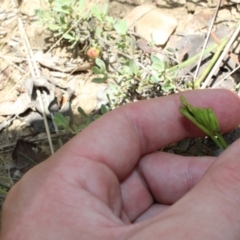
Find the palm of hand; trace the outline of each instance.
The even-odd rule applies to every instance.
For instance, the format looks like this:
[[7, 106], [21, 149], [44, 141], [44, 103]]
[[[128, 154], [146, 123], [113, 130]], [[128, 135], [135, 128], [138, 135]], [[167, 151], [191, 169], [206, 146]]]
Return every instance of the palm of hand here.
[[[201, 205], [196, 209], [197, 204], [210, 193], [201, 186], [209, 180], [206, 176], [198, 185], [198, 187], [186, 194], [199, 180], [215, 158], [205, 157], [196, 159], [182, 157], [160, 152], [155, 152], [156, 149], [185, 137], [193, 137], [202, 134], [192, 124], [184, 121], [178, 110], [177, 100], [180, 96], [176, 95], [160, 99], [156, 99], [126, 106], [108, 114], [97, 121], [73, 139], [48, 160], [27, 173], [23, 178], [13, 189], [8, 196], [3, 213], [3, 220], [2, 233], [3, 239], [67, 239], [71, 240], [78, 239], [140, 239], [164, 237], [171, 239], [172, 229], [181, 232], [182, 217], [186, 213], [190, 213], [184, 224], [194, 231], [195, 227], [203, 220], [200, 216], [193, 225], [191, 218], [200, 209], [204, 212], [205, 207]], [[213, 96], [207, 92], [196, 91], [195, 94], [187, 93], [190, 100], [198, 99], [201, 105], [210, 104], [218, 116], [223, 130], [227, 131], [235, 127], [239, 123], [240, 115], [227, 120], [227, 113], [219, 110], [211, 98], [215, 99], [224, 97], [229, 99], [223, 107], [232, 114], [239, 111], [239, 101], [228, 92], [220, 91]], [[14, 231], [9, 231], [9, 221]], [[167, 207], [177, 201], [171, 208]], [[176, 220], [170, 221], [174, 215]], [[187, 231], [188, 236], [192, 235]]]

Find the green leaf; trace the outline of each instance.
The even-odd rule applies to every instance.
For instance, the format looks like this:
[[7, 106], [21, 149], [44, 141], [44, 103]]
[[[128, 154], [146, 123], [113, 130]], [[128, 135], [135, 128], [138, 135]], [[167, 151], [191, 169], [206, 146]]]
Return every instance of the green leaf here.
[[66, 24], [65, 18], [62, 16], [61, 17], [60, 15], [59, 20], [62, 25], [65, 24]]
[[85, 125], [87, 126], [91, 123], [91, 119], [88, 117], [86, 120]]
[[85, 124], [81, 124], [79, 127], [79, 129], [80, 131], [84, 129], [84, 127], [85, 129], [87, 125]]
[[167, 62], [162, 60], [163, 59], [160, 59], [157, 55], [153, 55], [152, 53], [151, 57], [152, 63], [153, 70], [154, 69], [161, 72], [165, 70], [167, 67]]
[[109, 7], [107, 3], [106, 2], [103, 6], [102, 11], [102, 13], [104, 16], [107, 15], [108, 11], [108, 7]]
[[117, 21], [114, 25], [114, 27], [118, 34], [122, 35], [126, 35], [127, 34], [127, 30], [128, 30], [127, 24], [125, 20], [121, 20]]
[[166, 48], [166, 49], [169, 53], [173, 54], [177, 53], [176, 52], [173, 48], [169, 47]]
[[100, 115], [95, 115], [94, 114], [93, 119], [96, 120], [102, 116]]
[[64, 128], [68, 126], [69, 121], [67, 121], [67, 119], [60, 113], [54, 113], [54, 117], [53, 119], [55, 124], [58, 126], [64, 127]]
[[95, 61], [96, 65], [103, 71], [105, 72], [106, 70], [105, 64], [104, 61], [103, 62], [100, 58], [96, 58]]
[[115, 20], [114, 18], [110, 16], [106, 16], [105, 19], [107, 23], [111, 25], [114, 24]]
[[69, 34], [67, 33], [66, 32], [63, 36], [65, 39], [73, 41], [74, 39], [75, 41], [75, 38]]
[[180, 100], [183, 105], [184, 106], [180, 108], [180, 112], [191, 121], [195, 124], [204, 132], [221, 148], [226, 149], [227, 145], [222, 136], [220, 133], [219, 125], [218, 120], [215, 114], [211, 108], [203, 108], [195, 107], [189, 104], [186, 99], [182, 96], [181, 95]]
[[162, 86], [161, 88], [164, 92], [168, 92], [176, 87], [174, 86], [176, 85], [172, 84], [172, 82], [170, 80], [166, 80]]
[[102, 70], [99, 68], [95, 66], [93, 68], [92, 66], [92, 70], [94, 74], [102, 74]]
[[158, 83], [160, 80], [157, 73], [154, 72], [154, 74], [153, 72], [150, 78], [150, 82], [153, 83]]
[[86, 0], [80, 0], [79, 4], [78, 9], [79, 14], [84, 14], [86, 4]]
[[68, 14], [70, 13], [66, 10], [64, 10], [61, 6], [57, 6], [52, 9], [56, 12]]
[[59, 25], [53, 24], [49, 24], [48, 26], [51, 31], [56, 31], [60, 29], [61, 27]]
[[131, 75], [130, 71], [130, 67], [125, 65], [123, 67], [118, 70], [120, 74], [124, 75], [128, 75], [126, 76]]
[[65, 122], [68, 127], [70, 122], [70, 117], [69, 116], [65, 116]]
[[194, 107], [188, 103], [184, 97], [182, 95], [180, 99], [182, 103], [191, 115], [195, 118], [197, 122], [207, 128], [212, 132], [215, 133], [213, 132], [219, 131], [219, 124], [217, 119], [216, 116], [211, 108], [204, 108]]
[[105, 83], [107, 79], [108, 78], [103, 77], [105, 78], [94, 78], [93, 77], [92, 82], [97, 83]]
[[133, 75], [133, 74], [137, 76], [138, 75], [140, 71], [139, 67], [132, 58], [129, 62], [129, 67], [131, 75]]
[[100, 7], [94, 6], [91, 8], [91, 11], [92, 15], [98, 19], [99, 21], [103, 21], [103, 15], [100, 9], [98, 8]]
[[103, 104], [101, 106], [101, 113], [104, 114], [108, 112], [108, 111], [107, 107]]
[[86, 119], [88, 118], [88, 116], [84, 110], [79, 106], [77, 110], [78, 110], [78, 111], [81, 115], [83, 117]]
[[79, 129], [77, 125], [75, 124], [72, 125], [72, 126], [74, 133], [78, 133], [79, 131]]

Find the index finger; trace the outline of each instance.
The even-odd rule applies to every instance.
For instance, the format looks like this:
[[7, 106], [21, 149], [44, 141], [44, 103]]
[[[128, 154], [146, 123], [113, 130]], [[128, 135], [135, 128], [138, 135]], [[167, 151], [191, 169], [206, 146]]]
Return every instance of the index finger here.
[[129, 104], [119, 108], [103, 116], [88, 127], [66, 144], [59, 152], [61, 152], [60, 157], [64, 152], [64, 159], [68, 159], [79, 157], [87, 158], [91, 160], [101, 162], [108, 166], [117, 176], [120, 179], [125, 178], [134, 167], [141, 156], [148, 153], [156, 150], [166, 145], [180, 140], [187, 137], [192, 137], [203, 136], [202, 132], [185, 118], [179, 111], [180, 104], [180, 96], [183, 94], [191, 105], [201, 107], [209, 107], [213, 109], [219, 121], [220, 127], [223, 132], [229, 131], [237, 127], [240, 121], [240, 100], [237, 95], [227, 90], [194, 90], [155, 99], [147, 100]]

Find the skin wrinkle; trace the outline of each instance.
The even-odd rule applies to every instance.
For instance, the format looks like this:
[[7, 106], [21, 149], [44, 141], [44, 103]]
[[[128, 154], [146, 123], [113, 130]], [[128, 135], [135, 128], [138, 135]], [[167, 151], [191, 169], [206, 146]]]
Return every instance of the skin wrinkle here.
[[[240, 200], [239, 197], [237, 199], [233, 198], [232, 192], [229, 198], [228, 194], [229, 195], [227, 190], [231, 184], [231, 191], [233, 191], [233, 186], [237, 184], [236, 183], [240, 184], [239, 168], [239, 164], [237, 163], [229, 162], [225, 162], [220, 164], [215, 167], [215, 171], [210, 171], [208, 175], [212, 184], [213, 184], [213, 188], [218, 190], [221, 194], [224, 197], [229, 200], [233, 200], [229, 203], [234, 205], [234, 202], [238, 202]], [[236, 187], [236, 192], [233, 196], [238, 196], [239, 192], [238, 187]]]
[[[124, 165], [123, 166], [119, 166], [121, 162], [122, 163], [124, 164], [124, 162], [116, 156], [116, 158], [111, 160], [111, 165], [109, 165], [109, 160], [110, 156], [111, 158], [114, 156], [107, 154], [104, 157], [102, 150], [102, 148], [96, 147], [96, 144], [92, 143], [92, 147], [89, 148], [89, 146], [84, 147], [84, 151], [81, 151], [81, 156], [83, 156], [87, 158], [91, 158], [92, 160], [101, 162], [107, 165], [116, 173], [119, 168], [121, 169], [125, 167], [128, 169], [128, 167]], [[123, 128], [122, 131], [118, 130], [119, 134], [123, 134], [121, 133], [124, 132], [126, 128], [132, 130], [132, 125], [129, 124], [129, 120], [128, 119], [125, 115], [126, 115], [125, 112], [120, 109], [117, 109], [118, 112], [112, 120], [111, 122], [115, 122], [118, 123], [118, 119], [120, 116], [120, 122], [124, 123], [120, 126]], [[132, 151], [137, 152], [135, 159], [136, 163], [137, 159], [140, 154], [140, 150], [137, 144], [135, 142], [140, 138], [137, 138], [137, 134], [136, 133], [132, 134], [132, 131], [127, 134], [135, 136], [130, 138], [129, 144], [131, 144]], [[120, 153], [126, 155], [122, 158], [127, 158], [129, 149], [126, 150], [128, 151], [123, 151]], [[124, 174], [120, 175], [122, 176], [118, 176], [119, 180], [125, 178], [128, 173]], [[116, 141], [117, 145], [121, 146], [118, 140], [118, 137], [113, 140]], [[117, 150], [113, 150], [109, 149], [109, 151], [105, 150], [105, 152], [111, 152], [111, 151], [115, 152]], [[103, 115], [102, 119], [98, 119], [104, 121], [104, 116]], [[117, 123], [117, 129], [119, 129], [119, 125]], [[108, 163], [106, 163], [105, 159], [108, 159]], [[108, 113], [112, 115], [112, 112]], [[106, 132], [106, 135], [108, 135], [108, 132]], [[116, 128], [115, 130], [113, 126], [114, 131], [116, 131]], [[90, 153], [91, 157], [88, 156]], [[128, 162], [131, 163], [132, 160]], [[118, 134], [115, 135], [118, 136]], [[133, 165], [132, 168], [134, 167]]]
[[[133, 221], [139, 216], [140, 212], [143, 212], [152, 205], [153, 201], [153, 199], [151, 193], [146, 188], [144, 183], [143, 182], [143, 178], [139, 175], [138, 171], [133, 170], [130, 175], [123, 181], [121, 183], [122, 196], [124, 200], [123, 203], [123, 209], [127, 214], [131, 222], [132, 221]], [[138, 197], [137, 197], [134, 201], [134, 196], [140, 196]], [[138, 211], [136, 211], [136, 206], [138, 206]]]
[[[121, 201], [119, 201], [116, 205], [116, 196], [120, 196], [120, 189], [117, 189], [118, 180], [115, 175], [113, 171], [106, 165], [104, 163], [98, 162], [97, 163], [86, 158], [86, 162], [88, 171], [86, 171], [85, 176], [81, 175], [81, 181], [79, 182], [84, 182], [86, 187], [86, 190], [93, 194], [95, 197], [101, 199], [114, 213], [115, 215], [119, 217], [121, 213]], [[94, 171], [98, 173], [97, 175], [95, 174], [94, 178], [86, 178], [86, 175], [91, 175], [92, 168], [91, 165], [95, 168], [101, 169], [101, 171]], [[100, 191], [101, 187], [102, 184], [105, 187], [107, 192], [106, 194], [107, 198], [102, 200], [101, 195], [105, 195], [105, 194], [102, 194], [102, 191]], [[107, 186], [109, 186], [108, 187], [109, 191], [107, 191]], [[108, 180], [111, 178], [111, 181]]]
[[141, 178], [142, 180], [142, 182], [148, 191], [151, 195], [153, 198], [152, 192], [151, 194], [150, 188], [144, 176], [144, 174], [142, 170], [142, 167], [140, 165], [142, 161], [142, 157], [139, 161], [138, 165], [137, 166], [136, 170]]
[[[129, 104], [128, 108], [124, 108], [122, 109], [125, 117], [127, 120], [130, 126], [132, 126], [135, 131], [140, 147], [140, 152], [146, 152], [146, 148], [147, 150], [149, 146], [149, 143], [145, 129], [142, 124], [138, 117], [138, 113], [139, 111], [136, 104], [135, 105], [135, 106]], [[131, 114], [128, 113], [131, 112]]]
[[194, 175], [192, 171], [192, 169], [193, 169], [191, 165], [192, 165], [192, 164], [191, 160], [190, 163], [189, 161], [187, 165], [186, 163], [185, 170], [185, 179], [186, 191], [188, 192], [194, 185]]
[[[211, 157], [188, 157], [180, 156], [173, 154], [161, 152], [155, 152], [143, 157], [140, 161], [139, 167], [141, 174], [148, 185], [150, 193], [154, 193], [153, 195], [157, 202], [164, 204], [171, 204], [178, 200], [180, 197], [190, 189], [195, 186], [202, 176], [202, 175], [206, 170], [212, 163], [215, 158]], [[170, 176], [171, 181], [165, 181], [164, 175]], [[192, 174], [187, 174], [186, 165], [188, 165], [189, 170]], [[174, 198], [169, 196], [175, 196]]]

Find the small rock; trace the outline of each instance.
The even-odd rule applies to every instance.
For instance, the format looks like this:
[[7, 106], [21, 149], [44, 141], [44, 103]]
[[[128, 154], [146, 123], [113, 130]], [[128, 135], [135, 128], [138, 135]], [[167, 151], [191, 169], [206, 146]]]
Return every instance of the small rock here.
[[226, 9], [222, 9], [220, 10], [219, 11], [218, 16], [219, 20], [223, 20], [230, 19], [232, 18], [232, 14], [231, 14], [230, 10]]
[[170, 36], [175, 29], [177, 25], [177, 20], [173, 17], [165, 13], [161, 10], [152, 5], [143, 5], [133, 9], [133, 11], [128, 14], [125, 18], [126, 21], [129, 28], [132, 29], [135, 27], [137, 33], [143, 38], [149, 42], [153, 42], [157, 45], [164, 45], [167, 41]]
[[185, 34], [192, 34], [197, 32], [201, 32], [201, 30], [207, 28], [212, 19], [213, 15], [213, 11], [210, 9], [205, 9], [200, 12], [194, 15], [192, 19], [186, 25], [184, 31]]

